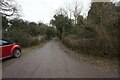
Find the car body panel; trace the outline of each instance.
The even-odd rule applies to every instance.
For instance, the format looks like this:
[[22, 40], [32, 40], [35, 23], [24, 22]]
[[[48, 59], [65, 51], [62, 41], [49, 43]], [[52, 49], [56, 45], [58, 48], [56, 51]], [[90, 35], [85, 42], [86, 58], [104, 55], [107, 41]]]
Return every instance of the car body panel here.
[[[14, 50], [19, 49], [20, 49], [21, 52], [21, 50], [20, 46], [14, 43], [10, 43], [6, 45], [1, 45], [0, 48], [0, 60], [4, 59], [5, 58], [13, 56], [13, 54]], [[7, 41], [6, 39], [5, 41]]]
[[4, 46], [2, 48], [2, 57], [10, 56], [12, 52], [11, 52], [14, 45], [12, 44]]

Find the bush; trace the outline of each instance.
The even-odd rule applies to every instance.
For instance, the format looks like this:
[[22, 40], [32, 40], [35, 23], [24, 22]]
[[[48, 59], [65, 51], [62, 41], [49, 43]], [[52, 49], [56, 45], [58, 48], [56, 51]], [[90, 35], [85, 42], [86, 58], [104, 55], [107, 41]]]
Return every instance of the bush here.
[[25, 33], [20, 31], [12, 30], [13, 31], [5, 32], [4, 31], [3, 37], [4, 39], [8, 39], [18, 44], [23, 47], [27, 47], [31, 45], [32, 36], [29, 35]]
[[118, 48], [116, 47], [111, 47], [107, 41], [103, 39], [99, 38], [94, 38], [88, 39], [90, 38], [83, 38], [85, 39], [81, 38], [76, 39], [75, 36], [73, 39], [73, 35], [71, 36], [69, 36], [64, 39], [63, 43], [71, 49], [79, 51], [82, 53], [90, 55], [99, 56], [103, 57], [107, 57], [112, 58], [117, 57], [118, 51], [117, 53]]
[[31, 46], [36, 45], [40, 43], [40, 40], [36, 38], [34, 39], [32, 39], [31, 44]]
[[[32, 22], [25, 21], [21, 19], [16, 19], [18, 18], [8, 21], [13, 25], [10, 27], [9, 28], [7, 24], [8, 22], [7, 18], [3, 17], [2, 18], [2, 25], [3, 23], [2, 28], [3, 35], [2, 33], [3, 38], [14, 42], [18, 44], [22, 47], [27, 47], [39, 44], [41, 42], [42, 42], [47, 39], [52, 39], [50, 38], [54, 37], [55, 33], [54, 28], [51, 28], [47, 25], [43, 23], [39, 23], [39, 24]], [[43, 38], [40, 40], [39, 36]], [[6, 30], [7, 28], [7, 32]]]

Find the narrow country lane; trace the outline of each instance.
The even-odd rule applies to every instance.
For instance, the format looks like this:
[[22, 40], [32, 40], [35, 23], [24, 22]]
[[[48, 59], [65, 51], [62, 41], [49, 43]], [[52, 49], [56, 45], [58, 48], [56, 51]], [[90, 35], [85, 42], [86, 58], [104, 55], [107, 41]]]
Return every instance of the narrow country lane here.
[[95, 66], [81, 61], [70, 55], [63, 50], [62, 49], [60, 46], [61, 43], [58, 40], [54, 39], [47, 43], [41, 48], [35, 51], [25, 55], [22, 55], [21, 58], [15, 59], [9, 61], [9, 60], [3, 62], [3, 78], [112, 78], [115, 76], [111, 76], [108, 74], [103, 72], [96, 69]]

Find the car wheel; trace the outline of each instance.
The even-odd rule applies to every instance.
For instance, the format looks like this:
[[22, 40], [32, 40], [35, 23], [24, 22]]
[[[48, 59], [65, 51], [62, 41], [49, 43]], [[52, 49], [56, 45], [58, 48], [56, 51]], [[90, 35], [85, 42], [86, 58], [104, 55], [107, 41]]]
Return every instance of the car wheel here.
[[21, 56], [21, 51], [18, 49], [16, 49], [13, 53], [13, 57], [17, 58]]

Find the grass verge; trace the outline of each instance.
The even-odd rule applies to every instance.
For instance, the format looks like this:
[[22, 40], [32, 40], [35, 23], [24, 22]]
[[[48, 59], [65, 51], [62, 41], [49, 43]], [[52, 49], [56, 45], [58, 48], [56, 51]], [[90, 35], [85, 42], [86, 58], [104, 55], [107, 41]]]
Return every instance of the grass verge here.
[[77, 50], [73, 50], [69, 48], [63, 44], [61, 45], [63, 49], [66, 53], [68, 53], [73, 56], [77, 58], [82, 61], [87, 62], [85, 63], [89, 63], [96, 66], [94, 67], [104, 72], [107, 72], [112, 74], [113, 75], [117, 75], [118, 77], [118, 59], [116, 58], [117, 59], [112, 59], [105, 57], [94, 56], [90, 54], [85, 54]]
[[42, 42], [41, 41], [38, 45], [30, 46], [32, 47], [22, 48], [22, 51], [23, 55], [27, 53], [29, 53], [35, 51], [35, 50], [40, 48], [50, 40], [46, 40]]

